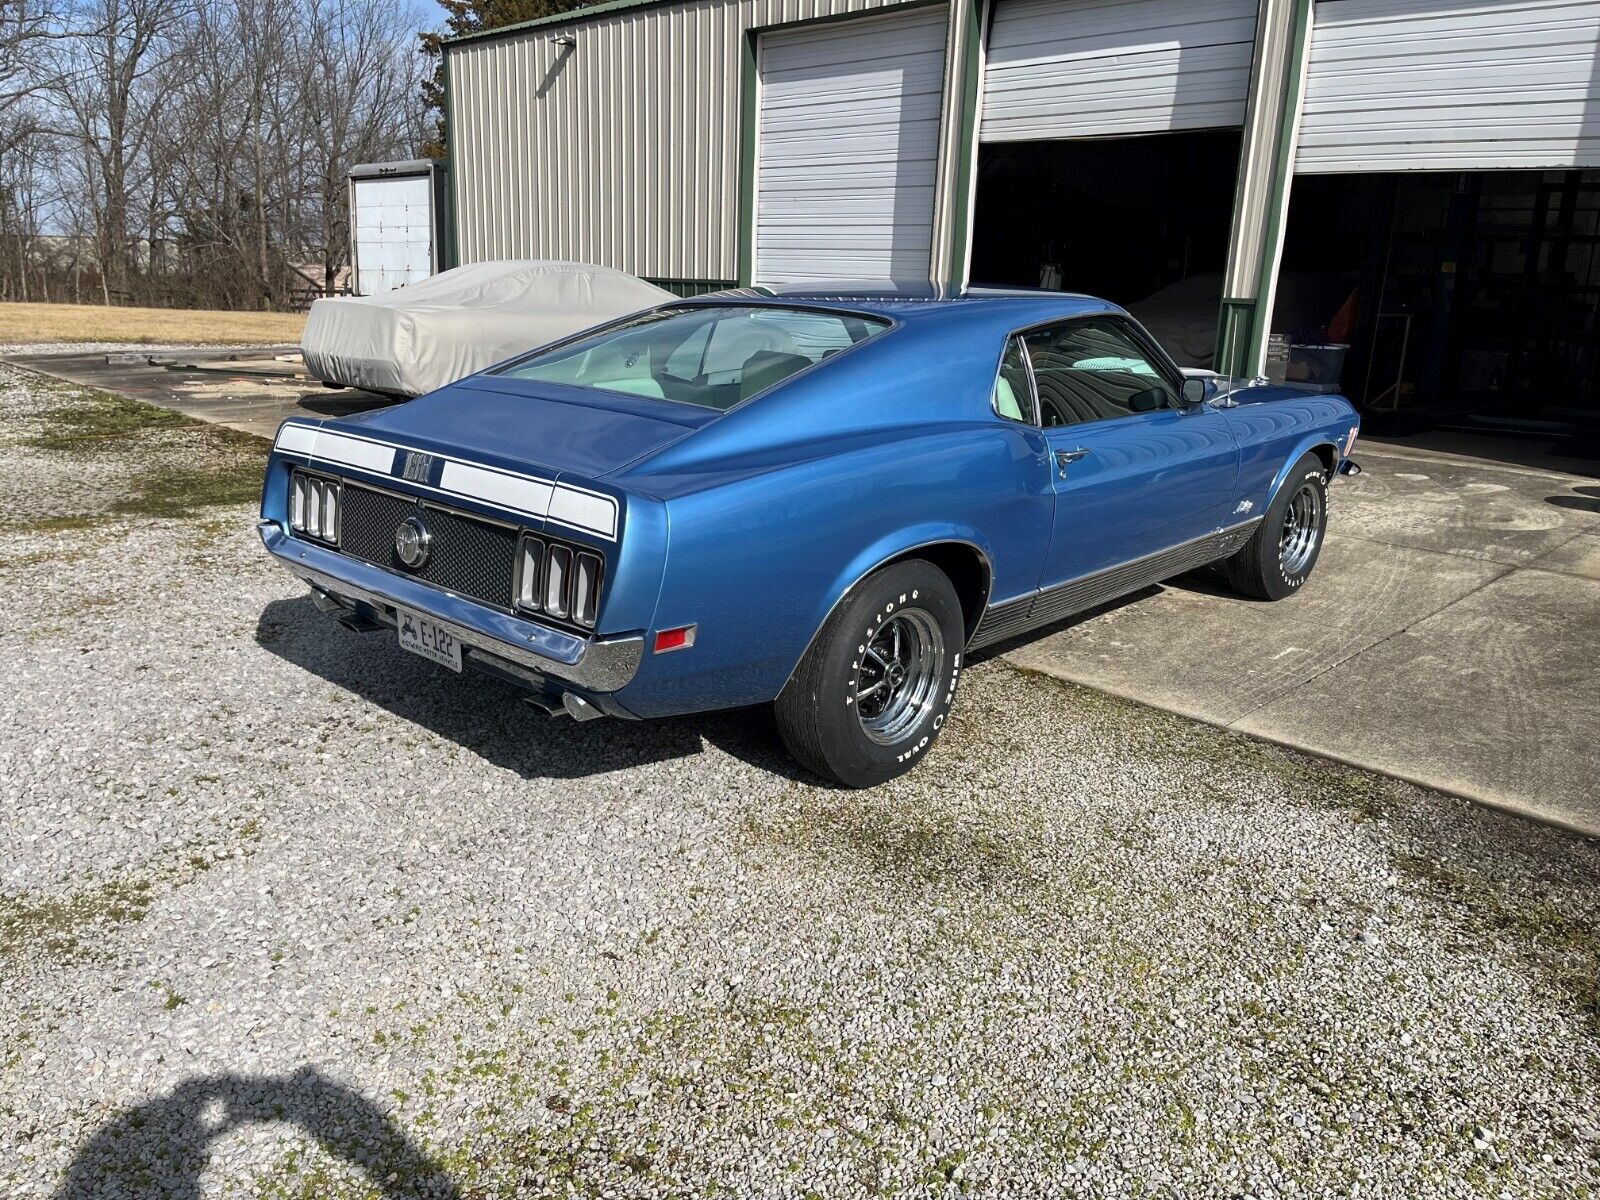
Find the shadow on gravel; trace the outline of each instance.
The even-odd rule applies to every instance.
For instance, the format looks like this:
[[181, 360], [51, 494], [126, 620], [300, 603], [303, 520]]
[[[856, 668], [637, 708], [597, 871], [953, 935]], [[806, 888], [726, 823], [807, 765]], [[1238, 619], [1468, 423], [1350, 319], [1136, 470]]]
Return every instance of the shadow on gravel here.
[[[353, 1090], [325, 1078], [309, 1067], [283, 1077], [220, 1075], [188, 1080], [166, 1095], [131, 1109], [99, 1130], [77, 1153], [54, 1200], [102, 1200], [114, 1196], [129, 1200], [199, 1200], [214, 1141], [237, 1129], [256, 1123], [286, 1123], [298, 1126], [330, 1155], [359, 1168], [384, 1200], [456, 1200], [460, 1192], [448, 1174], [412, 1143], [378, 1106]], [[212, 1179], [212, 1184], [247, 1185], [255, 1181]]]
[[707, 742], [755, 767], [792, 779], [818, 784], [787, 757], [768, 708], [744, 709], [674, 719], [635, 721], [608, 718], [580, 724], [566, 717], [547, 717], [521, 702], [521, 692], [513, 685], [471, 671], [460, 677], [400, 650], [392, 632], [352, 633], [315, 608], [307, 597], [269, 602], [258, 619], [256, 642], [272, 654], [424, 727], [503, 768], [527, 778], [578, 778], [700, 754]]
[[1181, 580], [1170, 580], [1111, 600], [1084, 611], [1072, 614], [1048, 625], [1026, 631], [968, 654], [967, 665], [971, 666], [994, 659], [1022, 646], [1066, 631], [1108, 613], [1158, 595], [1171, 583], [1188, 582], [1190, 577], [1185, 575]]
[[398, 399], [356, 389], [326, 389], [321, 391], [304, 393], [299, 397], [299, 407], [322, 416], [340, 417], [377, 408], [388, 407], [403, 402]]

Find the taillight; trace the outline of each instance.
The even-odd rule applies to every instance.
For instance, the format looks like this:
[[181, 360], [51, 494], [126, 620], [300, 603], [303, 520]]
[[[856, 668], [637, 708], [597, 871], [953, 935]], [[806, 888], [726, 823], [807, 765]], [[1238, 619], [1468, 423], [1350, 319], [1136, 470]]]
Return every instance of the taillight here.
[[340, 480], [294, 471], [291, 478], [289, 514], [291, 530], [336, 546], [339, 542], [342, 484]]
[[598, 553], [524, 533], [519, 546], [517, 608], [591, 628], [596, 624], [604, 561]]

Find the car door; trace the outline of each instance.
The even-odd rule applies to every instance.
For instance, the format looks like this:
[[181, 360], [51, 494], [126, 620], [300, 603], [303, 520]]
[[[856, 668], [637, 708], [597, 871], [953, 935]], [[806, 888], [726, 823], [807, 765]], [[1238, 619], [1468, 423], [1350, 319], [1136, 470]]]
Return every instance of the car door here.
[[1223, 414], [1207, 404], [1190, 405], [1182, 399], [1182, 376], [1160, 350], [1129, 320], [1111, 314], [1068, 320], [1019, 334], [1030, 366], [1056, 496], [1052, 535], [1041, 582], [1046, 588], [1180, 545], [1221, 527], [1231, 504], [1239, 467], [1237, 443]]

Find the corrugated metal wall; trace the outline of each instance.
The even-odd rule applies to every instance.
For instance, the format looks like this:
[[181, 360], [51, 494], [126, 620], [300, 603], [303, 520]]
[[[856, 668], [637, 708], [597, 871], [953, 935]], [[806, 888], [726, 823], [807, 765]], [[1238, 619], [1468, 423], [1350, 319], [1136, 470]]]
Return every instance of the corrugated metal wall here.
[[1321, 0], [1316, 4], [1296, 163], [1297, 171], [1323, 173], [1417, 169], [1523, 168], [1600, 165], [1600, 4], [1593, 0], [1527, 0], [1521, 3], [1489, 4], [1479, 0]]
[[[692, 0], [688, 3], [620, 10], [578, 23], [539, 27], [520, 33], [450, 46], [452, 158], [459, 262], [515, 257], [554, 257], [596, 262], [654, 278], [731, 280], [737, 277], [741, 62], [746, 29], [891, 6], [888, 0]], [[569, 50], [553, 41], [563, 34], [577, 39]]]
[[984, 141], [1113, 136], [1240, 125], [1244, 119], [1257, 16], [1257, 0], [997, 0], [984, 73], [981, 137]]

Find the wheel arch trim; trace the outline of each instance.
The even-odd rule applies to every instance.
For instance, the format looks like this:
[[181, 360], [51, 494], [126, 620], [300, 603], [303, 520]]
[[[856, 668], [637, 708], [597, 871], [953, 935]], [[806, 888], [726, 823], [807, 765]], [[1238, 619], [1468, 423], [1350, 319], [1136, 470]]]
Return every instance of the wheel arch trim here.
[[[874, 573], [896, 562], [919, 557], [921, 552], [943, 546], [963, 548], [976, 554], [983, 573], [982, 589], [973, 615], [967, 618], [963, 650], [976, 631], [993, 585], [993, 558], [973, 530], [926, 537], [885, 552], [881, 543], [855, 560], [841, 576], [845, 581], [842, 588], [835, 583], [833, 600], [815, 626], [784, 680], [786, 688], [820, 635], [840, 607]], [[864, 558], [869, 563], [864, 568], [860, 564]]]
[[1315, 454], [1323, 464], [1329, 474], [1336, 470], [1339, 459], [1339, 450], [1335, 441], [1325, 433], [1319, 432], [1305, 436], [1285, 458], [1270, 486], [1262, 512], [1266, 511], [1277, 498], [1283, 485], [1287, 482], [1295, 464], [1308, 453]]

